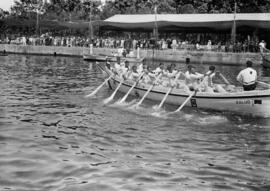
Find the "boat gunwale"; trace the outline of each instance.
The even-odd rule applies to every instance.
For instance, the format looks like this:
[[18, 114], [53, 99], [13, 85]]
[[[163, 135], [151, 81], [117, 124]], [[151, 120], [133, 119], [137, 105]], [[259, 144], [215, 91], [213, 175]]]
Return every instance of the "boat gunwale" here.
[[[226, 96], [222, 96], [222, 95], [220, 92], [220, 96], [213, 95], [215, 96], [204, 95], [197, 95], [197, 94], [193, 96], [194, 98], [207, 99], [250, 99], [268, 97], [270, 98], [270, 89], [268, 90], [261, 90], [253, 91], [254, 93], [258, 93], [258, 91], [262, 91], [266, 94], [258, 95], [259, 94], [253, 95], [231, 95], [234, 93], [226, 93]], [[191, 95], [187, 93], [183, 94], [169, 93], [169, 96], [183, 97], [187, 97]], [[165, 95], [167, 91], [163, 91], [151, 90], [150, 93], [156, 93]], [[147, 91], [147, 88], [143, 88], [139, 87], [136, 85], [134, 88], [134, 89], [143, 91]], [[122, 85], [124, 85], [130, 88], [133, 86], [125, 82], [123, 82]], [[113, 80], [117, 82], [118, 84], [121, 82], [113, 77], [111, 80]], [[248, 92], [251, 93], [251, 91]], [[200, 94], [200, 92], [197, 93]], [[169, 87], [164, 87], [167, 88]], [[238, 91], [237, 93], [239, 93]]]

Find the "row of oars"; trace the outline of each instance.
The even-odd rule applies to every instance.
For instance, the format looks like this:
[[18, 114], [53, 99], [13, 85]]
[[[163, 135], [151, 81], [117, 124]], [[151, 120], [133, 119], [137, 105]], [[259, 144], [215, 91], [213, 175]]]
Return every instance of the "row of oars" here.
[[[159, 75], [155, 80], [154, 82], [148, 89], [139, 102], [132, 106], [132, 108], [136, 108], [140, 106], [143, 102], [147, 96], [151, 91], [157, 83], [156, 82], [160, 79], [161, 75]], [[118, 101], [119, 104], [124, 103], [128, 96], [138, 83], [141, 79], [144, 74], [144, 73], [139, 76], [138, 80], [136, 80], [132, 86], [120, 101]], [[153, 107], [155, 111], [159, 111], [162, 107], [169, 95], [172, 91], [174, 88], [172, 85], [168, 90], [160, 103], [157, 107]], [[196, 95], [197, 91], [193, 91], [187, 98], [174, 112], [170, 112], [169, 114], [173, 113], [180, 112], [182, 109], [188, 102], [192, 97]], [[113, 100], [117, 92], [120, 88], [123, 83], [123, 81], [122, 79], [110, 97], [106, 98], [103, 102], [105, 103], [103, 104], [107, 104]], [[85, 96], [87, 97], [91, 97], [95, 95], [113, 76], [114, 75], [111, 75], [99, 86], [91, 93]], [[231, 85], [229, 81], [220, 73], [220, 76], [227, 85]], [[180, 76], [180, 75], [174, 80], [174, 84], [177, 81]], [[202, 82], [200, 83], [203, 83], [205, 79], [205, 77]]]
[[[160, 75], [148, 89], [139, 102], [132, 106], [134, 108], [136, 108], [140, 106], [143, 102], [147, 96], [151, 91], [153, 89], [160, 77]], [[118, 103], [124, 103], [128, 96], [138, 83], [141, 79], [144, 74], [143, 74], [139, 76], [138, 80], [136, 80], [132, 86], [124, 96]], [[113, 100], [117, 92], [120, 88], [123, 82], [123, 80], [122, 79], [110, 97], [106, 98], [103, 102], [105, 104], [107, 104]], [[153, 108], [157, 111], [161, 109], [167, 98], [173, 89], [174, 88], [173, 86], [169, 88], [162, 100], [158, 106], [158, 107]], [[113, 76], [112, 74], [110, 77], [109, 77], [99, 86], [91, 93], [85, 96], [86, 97], [91, 97], [95, 95]], [[193, 96], [194, 96], [196, 92], [192, 92], [184, 102], [180, 105], [178, 109], [171, 113], [179, 112]], [[176, 78], [175, 81], [177, 80]]]

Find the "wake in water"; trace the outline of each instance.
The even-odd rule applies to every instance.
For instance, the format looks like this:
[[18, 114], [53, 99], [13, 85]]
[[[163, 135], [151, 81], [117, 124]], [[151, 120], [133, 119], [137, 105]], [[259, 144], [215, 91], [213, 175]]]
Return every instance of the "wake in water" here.
[[121, 99], [119, 100], [109, 106], [121, 108], [127, 108], [128, 110], [128, 107], [132, 105], [138, 101], [136, 99], [129, 102], [123, 101]]
[[[178, 112], [174, 113], [170, 111], [165, 110], [164, 108], [159, 105], [155, 105], [151, 107], [147, 107], [147, 106], [140, 104], [141, 105], [137, 104], [139, 103], [138, 99], [134, 99], [130, 101], [123, 101], [121, 98], [108, 106], [113, 107], [114, 107], [130, 111], [131, 112], [139, 115], [148, 116], [152, 116], [157, 118], [168, 119], [175, 119], [188, 122], [193, 124], [195, 125], [199, 124], [202, 125], [208, 125], [220, 123], [224, 123], [228, 121], [227, 117], [223, 115], [219, 115], [217, 114], [213, 115], [212, 113], [202, 112], [192, 111], [194, 112], [190, 114], [183, 111]], [[111, 97], [104, 99], [103, 103], [106, 104], [113, 101]]]

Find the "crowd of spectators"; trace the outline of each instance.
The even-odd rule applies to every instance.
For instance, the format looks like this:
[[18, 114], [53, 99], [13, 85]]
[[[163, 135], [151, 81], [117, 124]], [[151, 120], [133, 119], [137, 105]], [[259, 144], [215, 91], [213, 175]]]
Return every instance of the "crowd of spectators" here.
[[201, 43], [197, 41], [193, 40], [182, 40], [178, 38], [162, 38], [156, 41], [154, 38], [150, 38], [134, 39], [130, 38], [110, 37], [101, 37], [90, 39], [84, 36], [54, 36], [50, 33], [46, 33], [38, 37], [36, 36], [18, 36], [14, 35], [13, 37], [7, 36], [1, 39], [0, 42], [1, 43], [23, 45], [50, 46], [83, 47], [89, 47], [92, 42], [93, 47], [102, 48], [124, 48], [128, 50], [137, 49], [138, 47], [142, 49], [152, 49], [154, 48], [162, 50], [170, 49], [175, 52], [177, 49], [186, 50], [206, 51], [229, 52], [259, 52], [261, 44], [264, 43], [264, 47], [266, 47], [266, 43], [264, 41], [259, 42], [257, 39], [251, 40], [238, 41], [234, 44], [229, 41], [220, 41], [216, 40], [212, 42], [211, 40], [206, 41]]

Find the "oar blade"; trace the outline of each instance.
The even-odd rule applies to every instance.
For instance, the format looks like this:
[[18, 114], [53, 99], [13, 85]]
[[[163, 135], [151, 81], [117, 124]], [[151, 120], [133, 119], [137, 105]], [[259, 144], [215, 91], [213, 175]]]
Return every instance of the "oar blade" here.
[[196, 91], [195, 91], [191, 94], [190, 94], [188, 98], [182, 103], [178, 109], [173, 112], [174, 113], [180, 112], [182, 109], [187, 103], [196, 93]]
[[169, 94], [172, 90], [174, 88], [172, 87], [171, 86], [163, 98], [161, 102], [157, 108], [154, 109], [157, 110], [161, 109], [161, 108], [169, 95]]
[[114, 76], [111, 76], [108, 78], [99, 86], [91, 93], [85, 96], [85, 98], [93, 97], [109, 80]]
[[102, 86], [100, 86], [91, 93], [85, 96], [87, 98], [92, 97], [100, 90]]
[[113, 100], [117, 92], [122, 84], [122, 83], [121, 81], [115, 90], [110, 97], [106, 98], [103, 102], [105, 104], [107, 104]]

